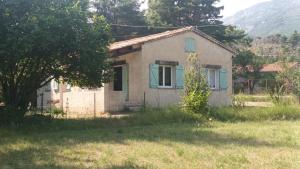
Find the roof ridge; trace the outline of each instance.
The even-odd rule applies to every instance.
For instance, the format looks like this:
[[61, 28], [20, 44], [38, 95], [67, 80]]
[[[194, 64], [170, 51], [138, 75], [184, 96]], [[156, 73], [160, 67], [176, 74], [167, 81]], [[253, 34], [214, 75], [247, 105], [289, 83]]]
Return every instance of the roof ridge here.
[[236, 53], [235, 50], [230, 47], [227, 46], [221, 42], [210, 36], [192, 26], [185, 26], [187, 27], [178, 28], [180, 29], [169, 30], [162, 32], [145, 36], [133, 38], [131, 39], [120, 41], [112, 43], [109, 47], [109, 50], [112, 51], [120, 49], [134, 45], [136, 45], [152, 41], [177, 35], [177, 34], [182, 33], [188, 31], [192, 31], [202, 37], [216, 44], [229, 51], [233, 53]]

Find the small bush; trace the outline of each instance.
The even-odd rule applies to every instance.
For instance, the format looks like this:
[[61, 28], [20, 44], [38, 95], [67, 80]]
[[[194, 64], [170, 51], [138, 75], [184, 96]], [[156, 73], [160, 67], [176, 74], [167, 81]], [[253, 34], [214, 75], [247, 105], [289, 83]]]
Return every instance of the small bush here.
[[191, 66], [186, 68], [185, 72], [185, 95], [183, 98], [183, 107], [184, 111], [189, 113], [196, 114], [200, 114], [205, 117], [207, 118], [209, 117], [208, 110], [208, 99], [210, 94], [210, 90], [207, 84], [206, 77], [201, 67], [200, 63], [196, 54], [193, 54], [189, 56], [189, 61]]
[[48, 110], [47, 109], [46, 114], [48, 114], [52, 117], [56, 118], [60, 116], [62, 117], [66, 114], [65, 113], [62, 109], [56, 108], [52, 108]]

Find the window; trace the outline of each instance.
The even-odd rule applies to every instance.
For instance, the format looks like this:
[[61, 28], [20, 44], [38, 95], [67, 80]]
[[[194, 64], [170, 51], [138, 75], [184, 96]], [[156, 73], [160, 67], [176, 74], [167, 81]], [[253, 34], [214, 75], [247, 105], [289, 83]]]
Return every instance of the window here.
[[188, 53], [196, 52], [196, 42], [194, 38], [186, 38], [185, 41], [185, 52], [190, 52]]
[[53, 82], [53, 88], [56, 92], [59, 91], [59, 84], [55, 79]]
[[172, 66], [168, 66], [163, 65], [159, 66], [159, 87], [167, 88], [171, 88], [172, 86]]
[[123, 84], [122, 83], [122, 77], [123, 79], [122, 74], [122, 68], [120, 65], [119, 67], [115, 67], [113, 68], [114, 72], [114, 78], [113, 87], [114, 91], [122, 91]]
[[219, 87], [218, 88], [219, 84], [219, 70], [215, 69], [208, 69], [208, 76], [207, 74], [208, 78], [208, 84], [211, 89], [218, 89]]
[[66, 84], [66, 89], [67, 91], [71, 91], [71, 85], [70, 84]]

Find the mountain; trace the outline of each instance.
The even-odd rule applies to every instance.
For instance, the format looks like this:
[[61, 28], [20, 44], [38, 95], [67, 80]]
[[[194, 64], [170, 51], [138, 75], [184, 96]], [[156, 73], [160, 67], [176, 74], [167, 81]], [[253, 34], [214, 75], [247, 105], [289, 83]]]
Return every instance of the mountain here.
[[235, 25], [242, 29], [246, 30], [251, 36], [259, 36], [263, 37], [278, 33], [288, 35], [292, 34], [296, 30], [300, 31], [300, 0], [272, 0], [270, 1], [264, 2], [239, 12], [232, 16], [224, 19], [224, 23], [227, 24]]

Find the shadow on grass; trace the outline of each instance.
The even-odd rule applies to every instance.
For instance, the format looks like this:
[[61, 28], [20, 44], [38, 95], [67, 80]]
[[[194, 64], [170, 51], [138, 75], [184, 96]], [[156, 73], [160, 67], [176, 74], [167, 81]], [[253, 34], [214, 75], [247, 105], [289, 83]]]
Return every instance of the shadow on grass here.
[[[131, 144], [130, 141], [142, 141], [155, 142], [158, 144], [164, 144], [170, 142], [177, 142], [199, 146], [210, 146], [230, 149], [233, 146], [272, 147], [287, 147], [288, 145], [277, 143], [272, 143], [252, 137], [247, 137], [243, 135], [228, 133], [220, 133], [206, 127], [198, 127], [193, 124], [179, 123], [164, 125], [156, 125], [125, 127], [124, 122], [120, 119], [108, 119], [116, 122], [115, 127], [107, 128], [103, 128], [101, 123], [99, 125], [97, 120], [89, 121], [69, 121], [73, 125], [67, 126], [65, 130], [58, 125], [59, 129], [51, 129], [47, 132], [40, 128], [30, 132], [28, 128], [21, 131], [17, 131], [3, 132], [0, 131], [0, 135], [3, 139], [0, 140], [0, 168], [62, 168], [71, 169], [88, 168], [81, 163], [95, 165], [93, 160], [80, 157], [68, 157], [68, 155], [62, 155], [58, 153], [64, 150], [69, 150], [76, 154], [75, 146], [89, 144], [102, 144], [115, 145], [119, 144], [126, 145]], [[138, 168], [148, 168], [150, 167], [136, 165], [133, 163], [126, 163], [121, 165], [114, 165], [106, 168], [109, 169]], [[9, 146], [18, 143], [27, 145], [29, 147], [14, 149]], [[85, 123], [89, 124], [89, 126], [82, 126]], [[57, 161], [62, 161], [62, 163], [57, 163]], [[77, 124], [81, 126], [76, 127]], [[58, 124], [56, 121], [54, 124]]]

